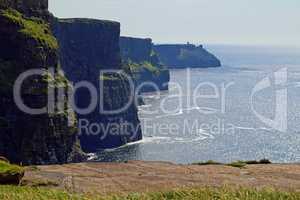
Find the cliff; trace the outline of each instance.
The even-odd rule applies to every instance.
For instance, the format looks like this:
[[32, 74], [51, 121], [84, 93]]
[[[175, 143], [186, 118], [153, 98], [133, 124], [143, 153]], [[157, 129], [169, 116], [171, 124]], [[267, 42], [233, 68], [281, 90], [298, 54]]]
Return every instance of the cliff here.
[[48, 0], [0, 0], [0, 9], [7, 9], [9, 8], [14, 9], [22, 13], [23, 15], [28, 16], [32, 16], [46, 19], [48, 20], [51, 15], [48, 10]]
[[[117, 147], [127, 143], [139, 140], [142, 138], [139, 119], [138, 120], [137, 109], [133, 102], [124, 111], [112, 114], [106, 114], [100, 111], [100, 106], [102, 102], [105, 110], [111, 111], [122, 107], [129, 102], [130, 98], [134, 98], [134, 94], [131, 94], [131, 90], [129, 82], [124, 76], [114, 74], [114, 73], [103, 76], [99, 84], [100, 72], [104, 70], [122, 70], [119, 44], [120, 28], [120, 24], [116, 22], [96, 20], [92, 19], [57, 19], [54, 25], [54, 31], [60, 45], [61, 61], [61, 65], [66, 75], [72, 82], [77, 83], [83, 81], [87, 81], [98, 89], [100, 99], [97, 103], [97, 107], [90, 114], [79, 114], [79, 121], [85, 121], [90, 125], [94, 124], [97, 130], [85, 129], [80, 128], [81, 134], [80, 138], [82, 147], [86, 152], [94, 152], [100, 149]], [[92, 98], [86, 90], [77, 90], [75, 100], [79, 106], [85, 108], [91, 102]], [[131, 127], [120, 128], [128, 123]], [[117, 125], [117, 131], [113, 125]]]
[[[8, 1], [0, 0], [0, 98], [0, 155], [4, 156], [14, 163], [23, 163], [24, 165], [49, 164], [65, 163], [84, 160], [84, 156], [81, 151], [76, 132], [76, 123], [74, 112], [68, 105], [68, 97], [67, 88], [69, 88], [69, 82], [60, 71], [58, 61], [58, 44], [51, 31], [47, 22], [41, 19], [45, 17], [44, 15], [37, 15], [43, 13], [46, 5], [42, 5], [45, 1]], [[21, 99], [29, 108], [41, 108], [45, 107], [45, 111], [34, 115], [20, 110], [20, 101], [14, 100], [13, 91], [14, 82], [20, 74], [31, 69], [40, 69], [42, 74], [29, 76], [23, 83], [20, 92]], [[38, 7], [30, 7], [30, 2], [35, 2]], [[31, 17], [31, 12], [36, 13], [35, 17]], [[38, 10], [41, 5], [44, 10]], [[62, 91], [59, 95], [57, 91]], [[46, 106], [51, 104], [51, 108]], [[24, 14], [20, 12], [24, 10]]]
[[168, 45], [155, 45], [154, 48], [162, 62], [170, 68], [196, 68], [215, 67], [219, 67], [221, 66], [221, 62], [212, 54], [205, 50], [202, 45], [198, 46], [197, 46], [190, 44], [172, 44]]
[[[168, 83], [170, 80], [170, 76], [169, 71], [166, 67], [162, 65], [157, 55], [153, 50], [153, 45], [151, 39], [146, 39], [126, 37], [120, 37], [120, 44], [122, 59], [125, 65], [129, 67], [133, 74], [137, 87], [141, 86], [139, 92], [149, 92], [156, 91], [154, 87], [150, 85], [144, 83], [150, 82], [156, 85], [159, 90], [168, 90]], [[140, 85], [145, 84], [142, 86]]]

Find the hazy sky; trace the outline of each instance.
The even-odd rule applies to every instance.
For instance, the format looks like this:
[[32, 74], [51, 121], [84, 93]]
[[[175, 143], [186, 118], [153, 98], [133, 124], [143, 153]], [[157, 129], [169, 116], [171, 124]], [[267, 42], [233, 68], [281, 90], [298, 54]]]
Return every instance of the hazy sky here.
[[300, 46], [300, 0], [49, 0], [50, 10], [58, 17], [83, 17], [114, 20], [121, 22], [121, 34], [124, 35], [140, 37], [152, 37], [155, 43], [180, 43], [189, 41], [196, 43], [248, 44], [258, 44], [291, 45]]

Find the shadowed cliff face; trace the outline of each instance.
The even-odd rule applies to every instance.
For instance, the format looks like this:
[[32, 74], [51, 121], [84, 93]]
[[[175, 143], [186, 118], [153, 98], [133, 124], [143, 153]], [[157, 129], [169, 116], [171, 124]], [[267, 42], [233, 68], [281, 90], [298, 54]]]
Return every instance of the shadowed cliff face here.
[[[68, 116], [75, 118], [73, 111], [67, 106], [60, 110], [55, 110], [51, 113], [45, 113], [37, 115], [27, 114], [20, 110], [13, 98], [13, 86], [15, 81], [20, 74], [30, 69], [40, 69], [44, 72], [40, 75], [31, 76], [24, 81], [21, 88], [21, 95], [22, 99], [26, 105], [32, 108], [42, 108], [51, 102], [56, 109], [59, 103], [63, 104], [67, 104], [68, 93], [64, 92], [59, 95], [53, 93], [53, 99], [48, 99], [49, 87], [54, 91], [59, 90], [65, 91], [68, 86], [68, 81], [63, 75], [59, 73], [58, 60], [58, 45], [48, 26], [47, 22], [37, 18], [29, 18], [26, 12], [26, 16], [15, 10], [10, 9], [0, 9], [0, 116], [0, 155], [7, 157], [11, 162], [27, 164], [49, 164], [64, 163], [76, 161], [81, 161], [83, 158], [77, 138], [76, 131], [76, 124], [68, 124]], [[64, 99], [64, 101], [58, 102], [58, 98]], [[49, 73], [52, 68], [54, 73]], [[26, 10], [31, 8], [25, 7]]]
[[175, 45], [155, 45], [154, 48], [162, 62], [170, 68], [187, 68], [216, 67], [220, 67], [221, 63], [214, 55], [210, 53], [201, 46], [196, 46], [191, 44], [183, 45], [179, 45], [173, 44]]
[[[60, 45], [61, 63], [63, 69], [67, 77], [75, 83], [86, 81], [90, 83], [97, 89], [99, 100], [96, 107], [91, 113], [79, 115], [79, 121], [87, 125], [95, 124], [94, 130], [89, 129], [80, 122], [79, 126], [81, 134], [80, 138], [83, 149], [88, 152], [94, 152], [100, 149], [117, 147], [142, 138], [136, 107], [133, 102], [124, 111], [113, 114], [103, 114], [100, 110], [100, 98], [103, 99], [102, 104], [105, 110], [112, 111], [123, 107], [134, 96], [131, 92], [129, 83], [127, 79], [120, 75], [108, 75], [101, 78], [103, 82], [99, 83], [101, 70], [121, 70], [121, 61], [119, 44], [120, 28], [120, 24], [116, 22], [105, 21], [89, 19], [59, 19], [54, 24], [53, 28]], [[79, 89], [76, 93], [75, 103], [81, 108], [86, 108], [92, 100], [90, 93], [84, 89]], [[130, 124], [131, 127], [123, 129], [119, 127], [126, 123]], [[117, 125], [120, 130], [113, 130], [113, 125]]]
[[138, 87], [145, 83], [150, 82], [156, 85], [157, 89], [149, 85], [145, 85], [140, 88], [139, 92], [152, 92], [157, 90], [168, 90], [168, 84], [170, 77], [169, 71], [166, 67], [162, 65], [158, 57], [154, 51], [152, 41], [151, 39], [146, 39], [126, 37], [120, 37], [120, 43], [121, 53], [124, 64], [128, 66], [131, 70], [137, 86]]
[[126, 37], [120, 37], [120, 45], [122, 57], [123, 60], [127, 60], [129, 59], [133, 61], [133, 62], [140, 63], [146, 61], [150, 61], [150, 59], [152, 51], [152, 40], [147, 38], [147, 39], [136, 38]]

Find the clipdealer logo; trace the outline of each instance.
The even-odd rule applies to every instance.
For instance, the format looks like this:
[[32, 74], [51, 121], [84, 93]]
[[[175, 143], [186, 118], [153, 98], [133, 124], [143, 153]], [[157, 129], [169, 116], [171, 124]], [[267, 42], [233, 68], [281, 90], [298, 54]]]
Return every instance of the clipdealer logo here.
[[[262, 122], [266, 125], [275, 130], [282, 132], [286, 132], [288, 127], [287, 123], [288, 117], [288, 105], [287, 107], [288, 102], [287, 75], [288, 71], [287, 68], [283, 68], [266, 77], [258, 83], [256, 85], [253, 89], [252, 91], [250, 100], [251, 104], [251, 108], [256, 117]], [[255, 103], [254, 99], [257, 93], [272, 87], [273, 85], [275, 96], [275, 113], [274, 118], [269, 118], [259, 113], [254, 107], [254, 103]]]

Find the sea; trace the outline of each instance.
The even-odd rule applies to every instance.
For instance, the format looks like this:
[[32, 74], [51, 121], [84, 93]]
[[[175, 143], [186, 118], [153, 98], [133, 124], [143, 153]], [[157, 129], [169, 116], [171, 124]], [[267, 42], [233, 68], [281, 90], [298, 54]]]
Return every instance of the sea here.
[[145, 105], [139, 106], [139, 116], [141, 121], [144, 139], [138, 142], [132, 143], [116, 149], [110, 149], [99, 151], [93, 159], [100, 162], [123, 162], [129, 160], [164, 161], [182, 164], [187, 164], [212, 160], [225, 163], [240, 160], [253, 160], [268, 159], [275, 163], [295, 163], [300, 162], [300, 48], [294, 47], [268, 46], [210, 45], [206, 45], [207, 49], [218, 57], [222, 62], [222, 67], [216, 68], [180, 69], [170, 70], [171, 78], [169, 91], [144, 94]]

